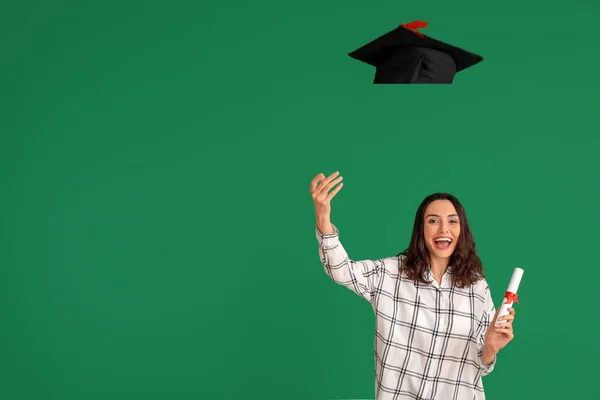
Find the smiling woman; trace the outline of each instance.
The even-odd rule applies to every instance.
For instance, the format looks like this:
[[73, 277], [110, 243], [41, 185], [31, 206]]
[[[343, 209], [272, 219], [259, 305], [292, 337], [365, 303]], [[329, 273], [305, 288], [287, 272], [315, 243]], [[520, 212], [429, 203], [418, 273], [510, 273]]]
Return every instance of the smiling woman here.
[[429, 269], [439, 285], [445, 271], [450, 265], [454, 284], [458, 287], [463, 287], [471, 285], [484, 277], [482, 263], [477, 253], [475, 243], [465, 211], [462, 205], [456, 197], [447, 193], [437, 193], [429, 196], [424, 199], [416, 212], [411, 240], [408, 248], [400, 254], [406, 258], [405, 267], [406, 273], [409, 278], [426, 283], [430, 283], [425, 277], [426, 270]]
[[321, 173], [312, 180], [310, 188], [316, 215], [316, 234], [321, 262], [327, 275], [335, 282], [349, 289], [371, 303], [376, 317], [375, 353], [376, 367], [376, 399], [406, 399], [485, 400], [482, 378], [493, 370], [496, 364], [496, 355], [513, 337], [514, 309], [510, 308], [504, 323], [497, 323], [495, 308], [464, 208], [455, 196], [445, 193], [432, 194], [423, 200], [416, 212], [411, 240], [407, 249], [396, 256], [369, 260], [352, 260], [340, 241], [340, 232], [331, 222], [331, 200], [342, 188], [341, 177], [337, 172], [327, 177]]

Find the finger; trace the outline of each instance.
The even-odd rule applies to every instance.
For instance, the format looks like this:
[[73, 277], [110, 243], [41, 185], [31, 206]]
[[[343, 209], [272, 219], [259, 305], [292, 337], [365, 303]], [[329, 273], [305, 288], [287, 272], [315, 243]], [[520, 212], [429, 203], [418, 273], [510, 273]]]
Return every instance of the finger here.
[[503, 326], [495, 326], [494, 329], [497, 332], [501, 333], [505, 333], [511, 331], [512, 331], [511, 327]]
[[504, 335], [510, 339], [508, 340], [512, 340], [514, 337], [514, 333], [510, 331], [496, 331], [500, 334]]
[[513, 308], [509, 308], [509, 310], [508, 310], [511, 315], [515, 315], [515, 309]]
[[331, 201], [332, 198], [340, 191], [343, 186], [343, 183], [341, 183], [333, 189], [328, 195], [326, 198], [326, 201]]
[[496, 315], [492, 321], [492, 323], [498, 323], [496, 322], [502, 323], [510, 320], [511, 322], [514, 318], [514, 308], [512, 313], [510, 313], [510, 309], [507, 310], [509, 310], [509, 314], [505, 314], [498, 318], [498, 314], [500, 309], [500, 307], [496, 313]]
[[316, 190], [318, 182], [325, 178], [324, 174], [322, 173], [319, 174], [311, 180], [310, 190], [312, 194], [315, 190]]
[[337, 184], [342, 181], [343, 177], [341, 176], [336, 179], [330, 182], [326, 185], [325, 186], [323, 190], [325, 191], [323, 192], [328, 192]]
[[330, 198], [328, 195], [332, 187], [339, 183], [343, 179], [341, 176], [336, 179], [328, 184], [324, 184], [316, 196], [317, 201], [321, 201], [325, 202], [328, 198]]
[[506, 315], [499, 320], [495, 322], [495, 325], [501, 325], [512, 324], [512, 323], [515, 318], [511, 315]]
[[325, 186], [326, 185], [334, 179], [339, 175], [339, 171], [337, 171], [335, 172], [323, 180], [322, 181], [321, 186]]
[[317, 196], [324, 194], [326, 195], [326, 194], [328, 190], [325, 189], [328, 183], [338, 175], [339, 175], [339, 171], [336, 171], [328, 177], [324, 178], [324, 175], [322, 175], [323, 179], [320, 180], [320, 184], [317, 187], [313, 193]]
[[495, 328], [495, 331], [498, 333], [506, 335], [512, 337], [514, 337], [514, 332], [511, 330], [507, 328]]
[[508, 323], [504, 324], [500, 324], [494, 327], [496, 329], [504, 330], [508, 330], [512, 331], [513, 329], [513, 325], [511, 323]]

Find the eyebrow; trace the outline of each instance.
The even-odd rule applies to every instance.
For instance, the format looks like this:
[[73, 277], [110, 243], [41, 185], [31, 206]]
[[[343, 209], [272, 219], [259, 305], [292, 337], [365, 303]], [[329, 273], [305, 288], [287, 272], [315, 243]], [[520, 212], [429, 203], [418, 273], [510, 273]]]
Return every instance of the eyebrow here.
[[[436, 214], [429, 214], [425, 217], [427, 218], [431, 216], [438, 217], [440, 217], [440, 215]], [[447, 215], [450, 217], [458, 217], [458, 214], [449, 214], [451, 215]]]

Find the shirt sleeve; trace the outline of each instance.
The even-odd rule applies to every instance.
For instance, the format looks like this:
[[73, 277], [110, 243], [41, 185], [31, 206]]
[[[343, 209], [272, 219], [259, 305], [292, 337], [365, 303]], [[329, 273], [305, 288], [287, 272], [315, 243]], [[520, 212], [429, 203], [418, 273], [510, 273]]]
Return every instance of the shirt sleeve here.
[[363, 298], [372, 303], [375, 297], [377, 287], [380, 279], [383, 274], [384, 263], [383, 260], [364, 260], [356, 261], [350, 259], [340, 240], [340, 233], [334, 225], [334, 232], [330, 234], [322, 234], [316, 227], [316, 234], [318, 242], [320, 259], [326, 273], [334, 282], [343, 286], [351, 290]]
[[484, 309], [482, 317], [480, 333], [479, 335], [477, 349], [478, 347], [478, 362], [482, 372], [482, 376], [485, 376], [489, 374], [493, 371], [496, 364], [496, 358], [495, 356], [490, 365], [487, 366], [483, 358], [483, 348], [486, 333], [496, 312], [489, 285], [486, 286], [485, 295]]

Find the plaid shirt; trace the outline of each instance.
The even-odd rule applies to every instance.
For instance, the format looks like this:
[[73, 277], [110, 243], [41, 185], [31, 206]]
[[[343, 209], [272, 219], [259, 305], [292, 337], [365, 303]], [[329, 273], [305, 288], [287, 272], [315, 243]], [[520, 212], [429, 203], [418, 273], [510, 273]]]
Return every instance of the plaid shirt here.
[[338, 228], [333, 234], [323, 235], [316, 229], [320, 258], [326, 273], [336, 283], [344, 286], [368, 301], [372, 305], [376, 318], [376, 328], [374, 344], [375, 367], [375, 395], [377, 400], [485, 400], [482, 378], [493, 370], [496, 362], [495, 358], [490, 366], [485, 365], [482, 354], [485, 333], [495, 314], [495, 308], [486, 279], [482, 279], [470, 287], [460, 288], [453, 286], [450, 277], [452, 267], [448, 268], [439, 286], [428, 269], [428, 280], [433, 280], [432, 284], [423, 284], [409, 280], [400, 269], [404, 256], [383, 258], [376, 260], [351, 260], [340, 241]]

